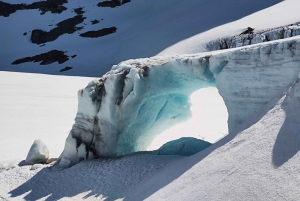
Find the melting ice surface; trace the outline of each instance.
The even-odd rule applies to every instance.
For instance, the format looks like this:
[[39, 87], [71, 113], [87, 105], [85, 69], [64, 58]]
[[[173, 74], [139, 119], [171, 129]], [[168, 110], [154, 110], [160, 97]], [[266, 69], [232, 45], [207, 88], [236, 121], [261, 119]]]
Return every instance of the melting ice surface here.
[[190, 119], [171, 128], [163, 132], [156, 137], [148, 148], [148, 150], [154, 150], [160, 148], [164, 144], [172, 140], [178, 139], [182, 137], [192, 137], [204, 140], [213, 143], [224, 137], [228, 132], [228, 123], [227, 125], [228, 116], [227, 109], [222, 98], [219, 94], [217, 88], [213, 87], [209, 87], [207, 88], [203, 88], [194, 92], [190, 97], [191, 101], [191, 112], [192, 114]]

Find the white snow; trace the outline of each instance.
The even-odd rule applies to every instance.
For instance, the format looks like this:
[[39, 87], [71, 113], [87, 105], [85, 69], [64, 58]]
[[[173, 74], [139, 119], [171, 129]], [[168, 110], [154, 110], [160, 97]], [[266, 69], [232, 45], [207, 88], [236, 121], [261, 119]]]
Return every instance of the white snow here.
[[25, 164], [27, 165], [31, 165], [39, 163], [46, 163], [49, 158], [49, 151], [47, 147], [44, 143], [43, 141], [38, 139], [34, 141], [29, 151], [25, 160]]
[[[207, 51], [206, 48], [206, 44], [211, 41], [225, 37], [229, 36], [231, 37], [235, 35], [239, 34], [248, 27], [252, 27], [256, 30], [262, 30], [291, 24], [299, 21], [299, 16], [296, 14], [298, 9], [300, 6], [300, 1], [296, 0], [286, 0], [278, 2], [274, 5], [256, 12], [252, 14], [245, 16], [240, 19], [232, 20], [232, 22], [225, 23], [222, 25], [213, 27], [212, 29], [196, 34], [177, 43], [167, 48], [158, 54], [160, 56], [176, 54], [182, 54], [203, 52]], [[248, 1], [249, 5], [244, 1], [239, 1], [240, 4], [246, 7], [251, 5], [255, 1]], [[226, 8], [218, 9], [224, 11], [228, 14]], [[233, 8], [229, 10], [235, 10], [231, 13], [236, 13], [236, 9]], [[223, 2], [229, 3], [229, 1], [225, 1]], [[269, 1], [264, 1], [262, 2], [266, 3]], [[231, 6], [236, 6], [234, 5], [231, 4]]]
[[1, 124], [0, 129], [1, 142], [0, 151], [1, 154], [0, 161], [3, 161], [19, 159], [20, 160], [25, 158], [32, 143], [35, 139], [43, 139], [50, 152], [50, 158], [57, 158], [64, 146], [64, 142], [66, 138], [66, 133], [68, 133], [74, 121], [74, 116], [76, 113], [78, 101], [76, 96], [78, 89], [87, 84], [93, 78], [56, 76], [25, 73], [20, 73], [4, 72], [0, 71], [0, 89], [1, 93], [0, 106], [0, 120]]

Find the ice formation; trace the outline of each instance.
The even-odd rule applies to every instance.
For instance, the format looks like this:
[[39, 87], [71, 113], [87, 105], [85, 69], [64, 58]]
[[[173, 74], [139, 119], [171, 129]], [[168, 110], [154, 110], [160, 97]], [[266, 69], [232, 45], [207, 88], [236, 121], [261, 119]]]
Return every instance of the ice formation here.
[[157, 153], [159, 155], [174, 155], [189, 156], [197, 153], [203, 150], [211, 145], [211, 143], [195, 138], [191, 137], [182, 137], [182, 138], [165, 143], [165, 144], [156, 151], [154, 152]]
[[44, 143], [43, 141], [39, 140], [35, 140], [30, 149], [26, 158], [25, 163], [27, 165], [31, 165], [39, 163], [46, 163], [49, 157], [49, 153], [48, 149]]
[[288, 38], [300, 35], [300, 23], [295, 23], [290, 25], [277, 28], [274, 28], [267, 30], [254, 31], [254, 29], [250, 27], [247, 28], [249, 29], [240, 34], [232, 37], [227, 37], [216, 40], [210, 41], [206, 46], [207, 51], [226, 49], [234, 48], [244, 46], [256, 44], [271, 41], [275, 41], [275, 40]]
[[86, 158], [105, 157], [125, 154], [141, 150], [145, 150], [155, 136], [165, 129], [189, 117], [189, 95], [197, 89], [215, 85], [218, 89], [227, 107], [229, 116], [228, 123], [229, 133], [236, 128], [291, 83], [296, 80], [300, 70], [299, 60], [300, 56], [300, 36], [291, 39], [287, 39], [227, 50], [199, 54], [168, 57], [157, 57], [133, 60], [129, 60], [112, 67], [112, 70], [99, 79], [89, 83], [87, 87], [78, 92], [79, 105], [74, 125], [67, 138], [64, 150], [57, 164], [61, 168], [68, 167]]

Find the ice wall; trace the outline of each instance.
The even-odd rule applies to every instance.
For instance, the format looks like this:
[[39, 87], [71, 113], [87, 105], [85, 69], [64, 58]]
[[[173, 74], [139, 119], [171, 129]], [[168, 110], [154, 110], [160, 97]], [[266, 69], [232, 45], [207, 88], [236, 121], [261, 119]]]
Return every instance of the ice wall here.
[[193, 55], [187, 55], [168, 57], [157, 57], [125, 61], [113, 67], [112, 70], [99, 79], [90, 82], [86, 88], [78, 92], [79, 103], [75, 123], [66, 141], [65, 148], [57, 164], [59, 168], [67, 167], [87, 158], [106, 157], [125, 154], [146, 149], [154, 137], [165, 129], [188, 118], [190, 113], [189, 108], [189, 95], [197, 89], [210, 86], [215, 84], [224, 100], [229, 114], [228, 125], [231, 132], [298, 77], [300, 69], [300, 37], [292, 39], [285, 39], [278, 42], [272, 42], [236, 49]]
[[298, 36], [300, 35], [300, 24], [299, 22], [286, 26], [284, 26], [267, 30], [262, 30], [256, 31], [250, 27], [246, 30], [240, 34], [232, 37], [227, 37], [216, 40], [210, 41], [210, 42], [206, 44], [206, 50], [209, 51], [234, 48], [238, 47], [251, 45], [265, 42], [288, 38]]

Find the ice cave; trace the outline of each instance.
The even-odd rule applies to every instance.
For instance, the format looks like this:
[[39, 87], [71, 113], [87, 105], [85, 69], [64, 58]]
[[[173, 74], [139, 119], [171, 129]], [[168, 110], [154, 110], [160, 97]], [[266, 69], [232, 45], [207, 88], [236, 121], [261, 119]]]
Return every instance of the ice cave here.
[[298, 38], [258, 44], [250, 47], [245, 47], [199, 54], [163, 57], [156, 57], [124, 61], [117, 65], [113, 66], [111, 70], [102, 77], [89, 83], [86, 87], [78, 92], [78, 110], [74, 124], [66, 141], [64, 150], [55, 166], [62, 168], [68, 167], [84, 159], [102, 157], [108, 157], [127, 154], [138, 151], [146, 150], [156, 135], [168, 128], [190, 118], [190, 105], [189, 98], [192, 93], [199, 89], [213, 86], [217, 88], [226, 105], [228, 112], [228, 125], [229, 133], [239, 127], [242, 123], [298, 77], [300, 69], [300, 44]]

